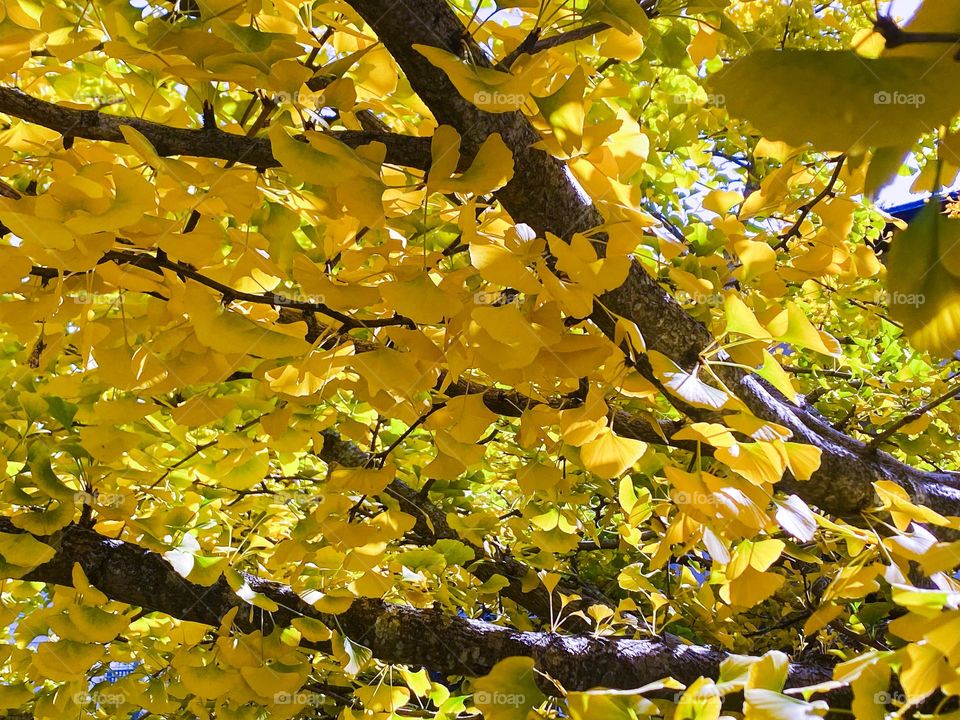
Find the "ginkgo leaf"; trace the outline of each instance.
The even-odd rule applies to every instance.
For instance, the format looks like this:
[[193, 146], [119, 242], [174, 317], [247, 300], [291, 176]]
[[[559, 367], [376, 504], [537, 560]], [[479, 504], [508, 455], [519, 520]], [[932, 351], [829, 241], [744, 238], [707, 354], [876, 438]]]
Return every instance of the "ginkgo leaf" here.
[[380, 684], [375, 686], [367, 686], [358, 688], [355, 694], [367, 710], [374, 713], [381, 712], [391, 713], [405, 705], [409, 701], [411, 694], [408, 688]]
[[499, 133], [493, 133], [486, 138], [477, 151], [468, 169], [454, 177], [460, 154], [460, 137], [456, 129], [448, 125], [442, 125], [435, 131], [431, 145], [433, 161], [427, 180], [428, 189], [435, 192], [457, 192], [483, 195], [503, 187], [513, 177], [514, 169], [513, 156], [511, 151], [504, 142]]
[[785, 309], [768, 323], [767, 327], [774, 337], [782, 342], [790, 343], [798, 347], [811, 349], [829, 356], [837, 356], [841, 355], [839, 342], [828, 334], [814, 327], [804, 312], [795, 303], [788, 303]]
[[602, 478], [617, 478], [643, 456], [649, 446], [643, 441], [618, 436], [608, 428], [603, 428], [597, 437], [584, 444], [580, 447], [580, 457], [584, 467], [591, 472]]
[[753, 688], [744, 691], [744, 720], [815, 720], [822, 718], [828, 707], [827, 703], [821, 700], [815, 701], [809, 703], [772, 690]]
[[758, 485], [775, 484], [781, 479], [786, 464], [777, 448], [770, 443], [762, 441], [751, 443], [738, 443], [728, 447], [719, 447], [715, 452], [716, 458], [743, 477]]
[[14, 233], [21, 238], [52, 250], [68, 250], [74, 246], [76, 237], [66, 225], [53, 219], [35, 216], [28, 200], [13, 200], [0, 197], [0, 221]]
[[699, 368], [690, 373], [685, 371], [669, 358], [661, 353], [654, 351], [649, 354], [650, 361], [656, 375], [671, 392], [686, 402], [696, 407], [718, 410], [726, 406], [730, 399], [729, 393], [709, 385], [699, 379]]
[[647, 32], [649, 22], [646, 14], [640, 5], [628, 0], [590, 0], [587, 6], [587, 15], [606, 22], [624, 33], [636, 32], [642, 34]]
[[80, 642], [88, 642], [105, 643], [109, 642], [126, 629], [129, 623], [129, 619], [121, 614], [116, 614], [88, 605], [74, 605], [67, 608], [65, 614], [51, 618], [51, 627], [59, 637]]
[[721, 215], [727, 214], [731, 208], [743, 201], [743, 195], [737, 192], [721, 190], [715, 190], [708, 193], [704, 198], [701, 205], [706, 209]]
[[567, 695], [567, 706], [572, 720], [588, 720], [599, 717], [612, 720], [631, 720], [635, 718], [651, 716], [658, 712], [656, 705], [650, 700], [643, 697], [640, 691], [629, 692], [598, 689], [585, 692], [572, 692]]
[[13, 516], [11, 520], [16, 527], [38, 536], [48, 536], [69, 524], [73, 519], [76, 507], [74, 503], [59, 501], [54, 501], [44, 510], [21, 513]]
[[900, 234], [892, 244], [888, 266], [888, 305], [891, 316], [903, 324], [905, 333], [916, 348], [946, 355], [952, 354], [960, 342], [960, 236], [960, 222], [942, 214], [937, 203], [927, 203], [912, 221], [906, 231]]
[[384, 283], [378, 288], [383, 299], [395, 308], [396, 312], [418, 323], [432, 324], [441, 322], [445, 317], [452, 317], [463, 307], [457, 298], [446, 293], [436, 285], [427, 273], [419, 273], [409, 280]]
[[222, 668], [212, 663], [208, 665], [183, 665], [177, 668], [184, 687], [190, 692], [205, 700], [210, 700], [225, 696], [243, 681], [238, 671]]
[[804, 542], [809, 542], [813, 537], [817, 527], [816, 519], [809, 507], [797, 495], [790, 495], [783, 503], [777, 502], [776, 518], [781, 527], [792, 536]]
[[496, 663], [489, 674], [475, 680], [473, 684], [474, 695], [473, 701], [484, 717], [493, 720], [526, 720], [530, 711], [540, 705], [546, 698], [537, 685], [533, 659], [528, 657], [510, 657]]
[[679, 720], [719, 720], [723, 700], [719, 690], [713, 681], [707, 678], [701, 677], [688, 686], [678, 701], [674, 719]]
[[191, 283], [186, 286], [185, 299], [190, 309], [190, 318], [200, 342], [216, 351], [234, 354], [248, 354], [259, 357], [275, 358], [304, 355], [310, 346], [301, 338], [288, 334], [289, 326], [280, 332], [242, 316], [235, 312], [225, 312], [201, 286]]
[[355, 177], [365, 177], [376, 181], [379, 177], [353, 150], [332, 137], [318, 133], [309, 134], [307, 143], [295, 139], [286, 132], [281, 125], [275, 124], [270, 127], [269, 135], [273, 154], [283, 167], [302, 182], [331, 187], [335, 187], [347, 179]]
[[0, 685], [0, 709], [9, 710], [16, 709], [22, 706], [34, 696], [34, 690], [25, 683], [10, 684]]
[[396, 472], [395, 468], [389, 466], [379, 469], [351, 468], [338, 468], [329, 476], [328, 485], [333, 489], [347, 490], [360, 494], [369, 494], [374, 495], [380, 493], [393, 479]]
[[100, 645], [84, 643], [70, 640], [60, 640], [55, 642], [50, 641], [40, 643], [32, 660], [34, 666], [42, 676], [54, 681], [65, 682], [81, 680], [92, 667], [104, 654], [104, 648]]
[[727, 331], [746, 335], [753, 338], [762, 339], [772, 339], [771, 333], [760, 324], [752, 310], [736, 295], [728, 295], [725, 299], [725, 312], [727, 323]]
[[515, 111], [524, 105], [528, 95], [531, 79], [522, 75], [503, 72], [490, 68], [468, 64], [455, 55], [440, 48], [421, 44], [413, 44], [413, 49], [420, 53], [433, 65], [444, 71], [462, 97], [479, 108], [488, 112], [499, 113]]
[[736, 440], [728, 428], [717, 423], [694, 422], [688, 425], [673, 434], [672, 438], [676, 440], [687, 439], [705, 443], [717, 447], [730, 447], [736, 444]]
[[569, 155], [580, 149], [586, 115], [583, 98], [586, 87], [586, 79], [582, 68], [578, 65], [563, 84], [550, 95], [534, 98], [541, 113], [553, 130], [554, 136], [562, 149]]
[[54, 548], [37, 540], [29, 534], [22, 534], [0, 533], [0, 553], [7, 562], [26, 567], [34, 567], [42, 564], [53, 558], [56, 552]]
[[[948, 121], [960, 107], [960, 93], [945, 88], [955, 88], [958, 70], [951, 64], [931, 68], [930, 62], [921, 58], [899, 57], [863, 58], [850, 51], [789, 49], [785, 50], [758, 50], [733, 63], [715, 77], [711, 86], [725, 98], [727, 109], [734, 115], [748, 119], [768, 138], [785, 141], [797, 147], [809, 141], [824, 150], [845, 150], [856, 147], [901, 145]], [[811, 114], [802, 110], [815, 106], [818, 112]]]
[[243, 667], [239, 668], [240, 675], [249, 687], [256, 693], [262, 697], [271, 697], [277, 693], [292, 693], [299, 689], [309, 672], [307, 666], [295, 665], [288, 665], [277, 662], [258, 667]]

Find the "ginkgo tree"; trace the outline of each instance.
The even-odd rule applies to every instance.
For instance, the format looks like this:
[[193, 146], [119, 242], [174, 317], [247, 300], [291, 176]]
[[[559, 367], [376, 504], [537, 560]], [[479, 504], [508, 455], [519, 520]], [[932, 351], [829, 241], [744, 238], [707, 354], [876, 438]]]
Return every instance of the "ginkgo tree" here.
[[[0, 655], [0, 708], [17, 717], [295, 718], [667, 718], [956, 717], [960, 687], [960, 464], [955, 429], [960, 421], [960, 219], [938, 198], [960, 169], [960, 8], [927, 0], [912, 18], [896, 18], [897, 3], [721, 0], [60, 0], [0, 2], [0, 472], [0, 611], [8, 630]], [[875, 197], [896, 175], [915, 171], [914, 189], [935, 195], [907, 227], [878, 210]]]

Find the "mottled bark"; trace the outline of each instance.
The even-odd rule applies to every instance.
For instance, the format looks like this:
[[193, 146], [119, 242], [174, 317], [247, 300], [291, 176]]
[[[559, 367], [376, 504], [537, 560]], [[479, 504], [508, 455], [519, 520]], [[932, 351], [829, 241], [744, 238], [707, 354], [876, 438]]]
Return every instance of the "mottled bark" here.
[[[596, 638], [591, 635], [565, 636], [542, 632], [518, 632], [488, 623], [459, 617], [437, 609], [420, 609], [394, 604], [378, 599], [358, 599], [341, 615], [323, 614], [308, 604], [289, 586], [245, 574], [244, 578], [251, 589], [275, 601], [280, 608], [272, 613], [245, 603], [222, 578], [209, 588], [185, 580], [158, 554], [125, 541], [108, 538], [92, 530], [72, 524], [52, 536], [37, 538], [57, 549], [54, 558], [27, 574], [26, 580], [72, 587], [72, 567], [78, 562], [91, 583], [110, 598], [145, 610], [216, 627], [231, 608], [241, 607], [233, 623], [243, 633], [288, 626], [297, 617], [314, 617], [370, 649], [376, 658], [384, 662], [424, 667], [449, 675], [482, 676], [499, 661], [510, 656], [528, 656], [569, 691], [599, 687], [629, 689], [670, 676], [689, 683], [701, 676], [716, 677], [726, 653], [711, 648], [684, 644], [677, 639]], [[831, 679], [830, 665], [796, 663], [791, 666], [790, 686], [807, 685]], [[0, 518], [0, 532], [21, 533], [8, 518]], [[320, 643], [311, 647], [324, 651], [330, 648]]]

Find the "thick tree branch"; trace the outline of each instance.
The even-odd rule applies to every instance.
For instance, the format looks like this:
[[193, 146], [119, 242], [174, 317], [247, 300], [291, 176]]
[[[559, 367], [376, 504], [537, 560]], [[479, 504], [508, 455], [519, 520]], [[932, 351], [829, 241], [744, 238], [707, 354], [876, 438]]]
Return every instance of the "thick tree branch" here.
[[[280, 609], [271, 613], [245, 603], [222, 578], [209, 588], [195, 584], [178, 575], [162, 556], [126, 541], [109, 538], [92, 530], [71, 524], [51, 537], [38, 538], [57, 549], [53, 559], [29, 572], [25, 580], [72, 587], [72, 567], [78, 562], [93, 585], [112, 599], [153, 612], [216, 627], [231, 608], [241, 607], [233, 623], [240, 632], [270, 631], [275, 627], [287, 627], [296, 617], [314, 617], [370, 649], [375, 657], [383, 662], [425, 667], [447, 675], [482, 676], [500, 660], [514, 656], [528, 656], [568, 690], [582, 690], [599, 686], [628, 690], [669, 676], [688, 683], [702, 676], [717, 677], [720, 664], [728, 654], [706, 647], [683, 644], [680, 640], [604, 638], [535, 632], [517, 632], [488, 623], [449, 615], [435, 609], [425, 610], [393, 604], [377, 599], [358, 599], [341, 615], [322, 614], [306, 602], [289, 586], [243, 574], [248, 587], [278, 603]], [[802, 686], [830, 680], [832, 671], [829, 665], [791, 664], [789, 685]], [[0, 533], [23, 533], [7, 518], [0, 518]], [[322, 652], [330, 649], [323, 644], [314, 647]]]
[[[214, 128], [194, 129], [176, 128], [137, 118], [111, 115], [96, 111], [68, 108], [33, 97], [13, 88], [0, 87], [0, 113], [48, 128], [69, 137], [125, 143], [120, 127], [126, 125], [136, 129], [151, 142], [160, 156], [178, 155], [219, 159], [250, 165], [263, 169], [280, 166], [272, 154], [270, 142], [265, 138], [249, 138]], [[386, 163], [421, 169], [430, 168], [430, 139], [385, 132], [381, 133], [340, 130], [329, 133], [352, 148], [375, 142], [382, 142], [386, 147]]]

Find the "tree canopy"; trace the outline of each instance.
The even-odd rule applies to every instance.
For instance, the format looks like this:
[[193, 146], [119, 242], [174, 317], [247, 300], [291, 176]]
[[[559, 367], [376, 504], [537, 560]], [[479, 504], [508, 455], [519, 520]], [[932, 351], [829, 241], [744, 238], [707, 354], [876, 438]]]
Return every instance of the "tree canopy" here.
[[[4, 0], [0, 5], [0, 472], [0, 611], [8, 628], [0, 665], [0, 709], [41, 718], [358, 718], [686, 720], [913, 716], [957, 718], [960, 690], [960, 405], [960, 221], [940, 194], [960, 170], [960, 7], [930, 0], [906, 19], [873, 2], [706, 0]], [[876, 194], [900, 174], [915, 172], [914, 190], [935, 195], [907, 225], [878, 209]]]

